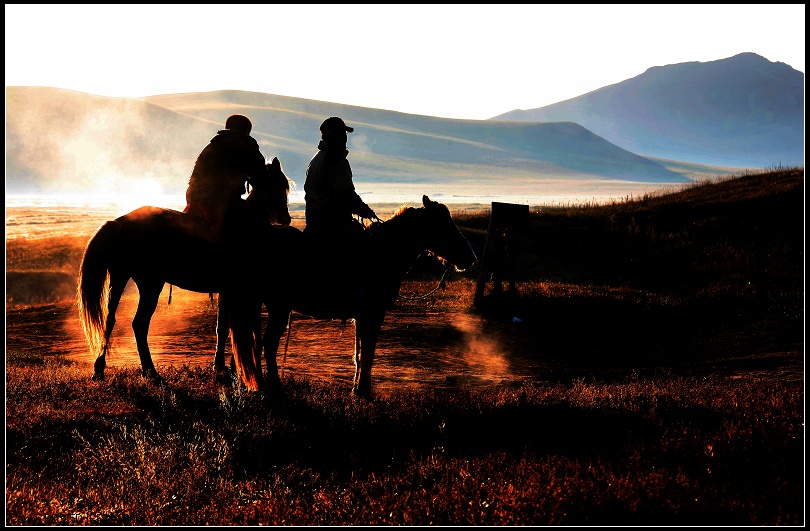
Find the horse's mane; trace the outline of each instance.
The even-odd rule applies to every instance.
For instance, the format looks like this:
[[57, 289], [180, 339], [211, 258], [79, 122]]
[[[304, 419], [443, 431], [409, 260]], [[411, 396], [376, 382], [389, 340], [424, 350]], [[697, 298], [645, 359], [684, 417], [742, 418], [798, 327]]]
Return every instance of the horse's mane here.
[[[397, 211], [389, 218], [385, 222], [389, 227], [400, 224], [399, 222], [413, 216], [413, 214], [420, 210], [420, 209], [410, 206], [408, 204], [404, 204], [399, 207]], [[372, 229], [382, 226], [383, 224], [376, 223], [371, 225]]]
[[[246, 199], [252, 201], [257, 200], [260, 196], [255, 186], [251, 186], [248, 194]], [[290, 178], [285, 176], [285, 192], [288, 197], [291, 190]]]
[[398, 216], [407, 210], [412, 209], [415, 207], [411, 207], [408, 203], [403, 203], [397, 210], [393, 215], [392, 217], [394, 217]]
[[385, 235], [389, 236], [393, 233], [400, 233], [408, 226], [423, 226], [427, 223], [432, 223], [435, 219], [430, 212], [436, 212], [436, 209], [443, 209], [449, 216], [449, 211], [446, 205], [432, 201], [428, 206], [416, 207], [411, 206], [407, 203], [401, 205], [393, 215], [383, 223], [372, 223], [368, 228], [372, 236], [378, 236]]
[[287, 192], [288, 196], [291, 190], [291, 186], [292, 180], [284, 174], [285, 182], [285, 191]]
[[[406, 215], [407, 216], [409, 212], [413, 211], [416, 212], [423, 211], [426, 209], [423, 207], [412, 207], [409, 203], [405, 203], [399, 207], [397, 211], [393, 214], [391, 219], [398, 217], [402, 215]], [[438, 206], [449, 212], [446, 205], [441, 203], [433, 202], [431, 204], [433, 208]]]
[[[292, 180], [285, 174], [279, 162], [279, 169], [284, 178], [285, 182], [285, 190], [288, 196], [291, 190]], [[266, 161], [265, 167], [268, 174], [272, 169], [272, 162]], [[253, 194], [256, 188], [252, 184], [250, 188], [249, 196]]]
[[402, 234], [411, 230], [415, 227], [424, 223], [425, 218], [420, 215], [425, 213], [425, 209], [409, 206], [407, 204], [402, 206], [389, 218], [383, 223], [375, 223], [370, 225], [367, 229], [375, 239], [380, 237], [386, 239], [397, 234]]

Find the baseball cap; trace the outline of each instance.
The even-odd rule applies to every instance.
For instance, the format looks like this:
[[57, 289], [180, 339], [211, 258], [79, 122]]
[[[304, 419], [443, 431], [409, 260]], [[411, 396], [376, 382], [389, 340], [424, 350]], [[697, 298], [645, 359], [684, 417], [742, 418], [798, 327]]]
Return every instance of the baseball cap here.
[[231, 130], [235, 130], [243, 132], [249, 134], [252, 129], [252, 123], [245, 115], [236, 114], [228, 117], [225, 124], [225, 128]]
[[330, 117], [323, 122], [320, 127], [321, 133], [325, 133], [348, 132], [350, 133], [354, 131], [354, 128], [347, 126], [341, 118], [337, 117]]

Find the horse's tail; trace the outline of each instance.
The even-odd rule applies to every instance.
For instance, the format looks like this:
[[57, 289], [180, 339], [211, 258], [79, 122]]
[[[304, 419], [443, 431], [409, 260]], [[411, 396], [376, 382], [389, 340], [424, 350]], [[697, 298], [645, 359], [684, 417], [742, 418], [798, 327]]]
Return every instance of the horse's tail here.
[[264, 390], [264, 381], [262, 376], [261, 353], [262, 348], [261, 339], [261, 324], [260, 320], [261, 306], [257, 301], [242, 299], [233, 301], [229, 304], [229, 327], [235, 368], [240, 380], [248, 390], [255, 391]]
[[103, 343], [105, 323], [107, 316], [107, 305], [109, 297], [109, 268], [107, 259], [110, 247], [114, 239], [116, 231], [116, 221], [108, 221], [101, 226], [88, 242], [81, 261], [78, 278], [77, 295], [79, 314], [81, 324], [85, 337], [92, 352], [97, 353]]

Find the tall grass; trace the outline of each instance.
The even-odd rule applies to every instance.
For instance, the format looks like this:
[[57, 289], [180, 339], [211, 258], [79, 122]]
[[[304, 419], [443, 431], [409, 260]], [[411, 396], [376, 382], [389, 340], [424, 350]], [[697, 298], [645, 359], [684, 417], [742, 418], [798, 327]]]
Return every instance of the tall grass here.
[[206, 369], [172, 368], [165, 373], [169, 388], [154, 387], [133, 369], [112, 370], [104, 383], [89, 383], [85, 373], [47, 363], [35, 369], [10, 366], [7, 372], [7, 525], [357, 525], [361, 524], [474, 525], [795, 525], [803, 523], [803, 383], [749, 378], [633, 377], [611, 384], [586, 381], [482, 390], [462, 389], [396, 393], [356, 402], [341, 385], [285, 378], [285, 394], [271, 401], [233, 387], [217, 387]]

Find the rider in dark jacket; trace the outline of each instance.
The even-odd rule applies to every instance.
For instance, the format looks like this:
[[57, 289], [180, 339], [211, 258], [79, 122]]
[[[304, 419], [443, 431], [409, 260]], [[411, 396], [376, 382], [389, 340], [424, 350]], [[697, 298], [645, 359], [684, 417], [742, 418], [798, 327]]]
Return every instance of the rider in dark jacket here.
[[186, 193], [187, 206], [184, 211], [203, 219], [210, 227], [217, 240], [222, 236], [223, 224], [227, 217], [235, 217], [246, 208], [242, 196], [246, 192], [246, 184], [251, 177], [260, 175], [265, 169], [265, 157], [261, 154], [258, 142], [250, 136], [253, 123], [244, 115], [232, 115], [226, 121], [224, 130], [220, 130], [200, 153], [195, 163]]
[[338, 290], [344, 292], [344, 296], [361, 295], [363, 274], [356, 266], [366, 264], [369, 258], [365, 226], [355, 219], [353, 215], [372, 220], [380, 221], [376, 214], [357, 194], [352, 179], [352, 172], [347, 156], [347, 133], [355, 131], [340, 118], [331, 116], [320, 125], [321, 139], [318, 145], [318, 152], [311, 160], [306, 171], [306, 180], [304, 185], [306, 208], [306, 226], [304, 232], [308, 237], [322, 260], [327, 261], [345, 281]]
[[320, 125], [321, 137], [316, 155], [312, 158], [306, 171], [306, 180], [304, 185], [306, 208], [306, 233], [321, 235], [340, 235], [357, 236], [363, 233], [364, 227], [353, 218], [354, 214], [367, 219], [378, 220], [377, 214], [357, 195], [352, 179], [352, 172], [347, 156], [347, 134], [355, 130], [347, 125], [340, 117], [330, 117]]
[[[249, 253], [252, 247], [242, 248], [241, 253], [236, 254], [238, 240], [254, 237], [248, 204], [242, 197], [247, 191], [246, 185], [252, 177], [257, 177], [266, 171], [266, 161], [260, 151], [258, 142], [250, 136], [253, 123], [245, 116], [236, 114], [227, 118], [224, 130], [220, 130], [200, 152], [190, 177], [186, 194], [187, 204], [184, 211], [200, 220], [205, 226], [204, 235], [223, 249], [210, 257], [225, 267], [229, 264], [237, 269], [244, 267], [254, 259]], [[228, 327], [231, 296], [220, 291], [217, 321], [217, 342], [214, 365], [218, 369], [225, 369], [225, 345], [229, 335]], [[234, 282], [240, 277], [230, 274], [233, 270], [225, 269], [227, 282]]]

